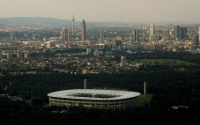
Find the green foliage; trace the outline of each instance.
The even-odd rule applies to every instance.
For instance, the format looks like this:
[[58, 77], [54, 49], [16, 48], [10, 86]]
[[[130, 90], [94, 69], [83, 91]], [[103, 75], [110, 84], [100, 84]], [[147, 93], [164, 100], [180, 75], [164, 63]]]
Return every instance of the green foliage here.
[[42, 99], [40, 98], [34, 98], [31, 100], [31, 104], [34, 106], [43, 105], [44, 103]]
[[161, 72], [142, 73], [128, 74], [110, 74], [88, 75], [71, 75], [55, 73], [53, 74], [41, 74], [33, 75], [11, 76], [1, 77], [1, 81], [4, 81], [9, 87], [9, 95], [19, 95], [26, 99], [35, 98], [33, 97], [47, 98], [47, 94], [51, 92], [69, 89], [78, 89], [83, 88], [83, 81], [85, 78], [88, 79], [88, 88], [95, 89], [123, 89], [133, 91], [143, 92], [143, 83], [147, 81], [148, 87], [148, 93], [165, 96], [167, 97], [169, 96], [173, 97], [176, 102], [184, 103], [188, 102], [190, 97], [191, 93], [198, 93], [200, 89], [200, 83], [199, 85], [200, 77], [200, 73], [196, 71], [194, 72], [183, 72], [179, 71], [175, 72], [166, 72], [161, 71]]
[[27, 104], [23, 102], [12, 102], [8, 101], [0, 101], [0, 115], [1, 119], [0, 121], [1, 125], [24, 125], [22, 124], [36, 125], [40, 124], [43, 125], [50, 124], [67, 125], [65, 124], [72, 125], [76, 124], [79, 125], [103, 125], [101, 124], [110, 125], [114, 124], [121, 125], [133, 123], [137, 125], [150, 124], [160, 124], [164, 125], [175, 124], [188, 124], [192, 125], [194, 124], [198, 124], [200, 120], [199, 119], [200, 110], [197, 108], [196, 110], [192, 109], [187, 110], [178, 112], [170, 112], [166, 109], [158, 107], [156, 109], [153, 107], [138, 108], [130, 110], [115, 110], [117, 111], [103, 110], [94, 109], [74, 108], [68, 109], [61, 107], [40, 107], [36, 108]]
[[145, 65], [166, 65], [173, 66], [188, 65], [196, 65], [196, 63], [193, 63], [184, 61], [169, 59], [142, 59], [138, 60], [134, 60], [132, 63], [134, 64], [141, 63]]
[[[0, 121], [1, 125], [7, 125], [15, 123], [15, 125], [22, 124], [36, 125], [37, 124], [60, 124], [58, 125], [67, 124], [89, 125], [96, 124], [127, 124], [131, 123], [138, 124], [166, 124], [166, 125], [175, 123], [178, 124], [188, 124], [199, 123], [199, 119], [198, 117], [200, 113], [199, 107], [200, 103], [199, 99], [200, 95], [200, 71], [186, 72], [166, 72], [160, 71], [160, 72], [125, 74], [117, 74], [81, 75], [51, 74], [26, 75], [20, 76], [9, 76], [1, 77], [0, 80], [3, 84], [9, 85], [9, 91], [11, 95], [21, 95], [25, 98], [31, 98], [31, 105], [26, 102], [11, 102], [5, 98], [4, 99], [0, 98], [0, 116], [3, 120]], [[48, 107], [44, 108], [44, 105], [48, 103], [47, 93], [59, 90], [70, 89], [83, 88], [83, 79], [88, 79], [88, 88], [101, 88], [126, 89], [132, 91], [136, 91], [143, 92], [143, 81], [147, 82], [147, 92], [153, 95], [148, 97], [148, 105], [144, 107], [140, 107], [132, 110], [122, 111], [111, 111], [92, 109], [93, 110], [74, 108], [68, 110], [68, 109], [61, 107]], [[169, 112], [168, 108], [175, 105], [189, 105], [189, 110], [178, 112]], [[63, 111], [67, 111], [63, 113], [52, 113], [52, 111]], [[142, 100], [142, 95], [140, 99]]]
[[176, 53], [172, 52], [160, 51], [154, 51], [156, 52], [148, 53], [139, 53], [141, 52], [132, 55], [126, 54], [127, 59], [129, 60], [133, 60], [148, 59], [166, 59], [179, 60], [193, 63], [200, 64], [200, 54], [192, 54], [188, 52], [174, 52]]

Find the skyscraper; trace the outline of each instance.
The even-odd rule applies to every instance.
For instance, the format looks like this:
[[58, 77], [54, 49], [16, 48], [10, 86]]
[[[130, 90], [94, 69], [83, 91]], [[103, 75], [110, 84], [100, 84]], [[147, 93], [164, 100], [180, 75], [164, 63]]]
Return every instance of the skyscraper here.
[[198, 46], [198, 42], [199, 40], [198, 35], [194, 35], [192, 42], [192, 43], [195, 48], [195, 50]]
[[154, 40], [154, 33], [155, 27], [153, 23], [151, 23], [150, 30], [150, 42]]
[[86, 24], [84, 19], [83, 18], [81, 29], [81, 41], [86, 41]]
[[200, 43], [200, 26], [199, 28], [199, 45]]
[[180, 40], [184, 40], [188, 38], [187, 31], [187, 27], [180, 27], [180, 33], [179, 31], [180, 39]]
[[63, 28], [62, 35], [62, 36], [63, 41], [67, 42], [69, 39], [67, 38], [69, 38], [68, 34], [69, 36], [69, 32], [67, 28]]
[[178, 26], [174, 26], [174, 38], [175, 40], [179, 40], [180, 38], [180, 26], [176, 25]]
[[140, 31], [138, 30], [134, 30], [132, 34], [133, 34], [133, 42], [139, 42], [140, 40], [139, 39], [139, 35]]
[[100, 42], [103, 42], [104, 40], [104, 31], [100, 31]]

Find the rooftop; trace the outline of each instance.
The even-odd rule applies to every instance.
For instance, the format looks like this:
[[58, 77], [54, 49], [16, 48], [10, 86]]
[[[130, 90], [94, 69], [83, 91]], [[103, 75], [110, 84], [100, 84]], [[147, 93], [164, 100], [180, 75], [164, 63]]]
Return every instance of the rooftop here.
[[72, 99], [89, 100], [116, 100], [127, 99], [134, 98], [140, 96], [140, 93], [136, 92], [125, 91], [113, 90], [105, 90], [89, 89], [75, 89], [71, 90], [66, 90], [54, 92], [48, 94], [49, 97], [61, 98]]

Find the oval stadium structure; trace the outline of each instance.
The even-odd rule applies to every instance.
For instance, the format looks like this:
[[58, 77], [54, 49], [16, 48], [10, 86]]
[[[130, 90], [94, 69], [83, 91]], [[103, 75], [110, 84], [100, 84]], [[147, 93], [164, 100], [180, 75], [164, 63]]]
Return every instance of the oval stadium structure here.
[[49, 100], [49, 105], [52, 106], [65, 106], [69, 108], [70, 107], [85, 107], [89, 108], [108, 109], [123, 109], [132, 108], [136, 106], [138, 97], [141, 95], [140, 93], [136, 92], [125, 91], [113, 90], [105, 90], [87, 89], [75, 89], [71, 90], [66, 90], [54, 92], [48, 94]]

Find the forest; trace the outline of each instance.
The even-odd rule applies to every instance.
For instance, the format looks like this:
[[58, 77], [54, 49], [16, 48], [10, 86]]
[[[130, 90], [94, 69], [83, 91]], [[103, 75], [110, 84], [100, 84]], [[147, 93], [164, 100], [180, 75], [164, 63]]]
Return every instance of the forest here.
[[[14, 95], [21, 96], [24, 100], [21, 102], [14, 102], [4, 98], [0, 98], [0, 115], [3, 120], [1, 120], [1, 124], [39, 124], [37, 123], [46, 124], [117, 124], [127, 124], [130, 122], [138, 124], [154, 123], [155, 124], [174, 124], [172, 123], [194, 124], [199, 122], [198, 117], [200, 113], [199, 107], [200, 103], [200, 87], [199, 83], [200, 79], [200, 71], [188, 72], [176, 71], [178, 72], [167, 72], [161, 71], [159, 72], [127, 74], [118, 74], [82, 75], [72, 75], [56, 73], [48, 74], [26, 75], [0, 77], [1, 85], [8, 85], [8, 92], [10, 96]], [[83, 88], [83, 80], [88, 79], [88, 89], [113, 89], [135, 91], [143, 93], [143, 83], [146, 82], [148, 87], [147, 92], [148, 94], [152, 94], [152, 100], [147, 104], [134, 110], [112, 111], [105, 111], [94, 109], [67, 109], [64, 107], [60, 108], [56, 107], [48, 107], [48, 101], [47, 94], [54, 91], [69, 89]], [[168, 111], [169, 108], [176, 105], [182, 105], [189, 106], [189, 110], [172, 111]], [[62, 113], [51, 113], [56, 110], [65, 110], [68, 112]]]

